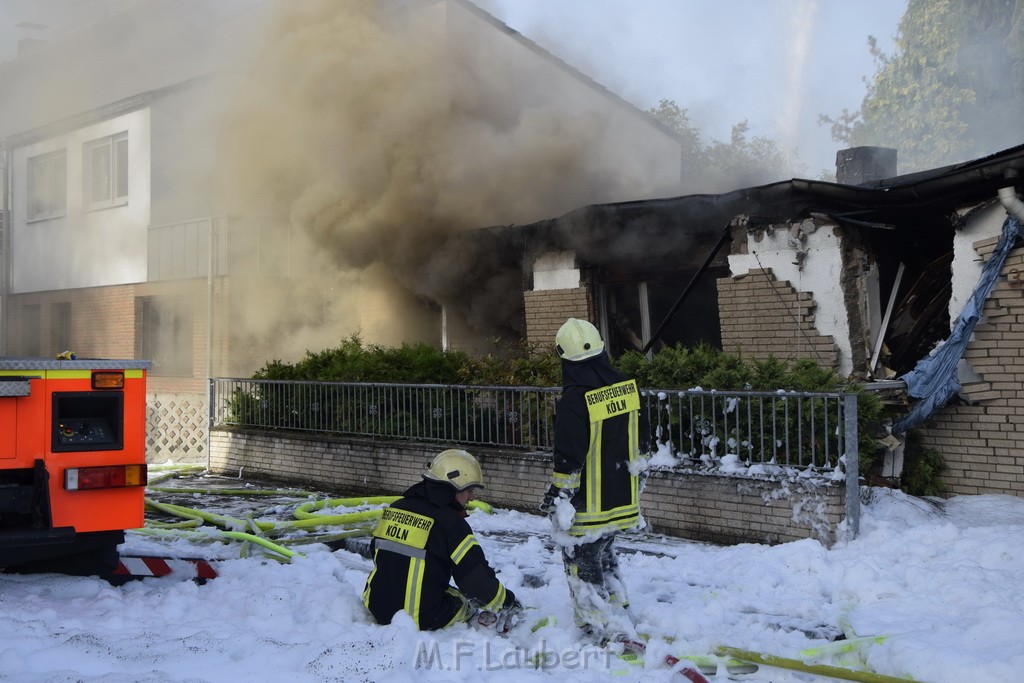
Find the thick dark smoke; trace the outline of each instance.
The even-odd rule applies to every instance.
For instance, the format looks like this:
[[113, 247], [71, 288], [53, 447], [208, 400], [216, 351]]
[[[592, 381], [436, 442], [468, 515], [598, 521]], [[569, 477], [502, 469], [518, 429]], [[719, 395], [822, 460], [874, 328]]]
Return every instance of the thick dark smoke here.
[[494, 41], [511, 41], [458, 2], [390, 3], [359, 0], [291, 0], [274, 4], [268, 34], [233, 104], [223, 140], [227, 197], [232, 205], [268, 215], [284, 215], [342, 270], [360, 270], [382, 264], [409, 292], [458, 309], [480, 333], [515, 330], [522, 286], [518, 255], [494, 243], [486, 250], [450, 237], [483, 226], [527, 223], [608, 198], [634, 198], [651, 192], [628, 167], [617, 168], [607, 161], [616, 143], [602, 117], [562, 102], [560, 110], [544, 103], [560, 99], [547, 82], [507, 61], [510, 54], [494, 50]]

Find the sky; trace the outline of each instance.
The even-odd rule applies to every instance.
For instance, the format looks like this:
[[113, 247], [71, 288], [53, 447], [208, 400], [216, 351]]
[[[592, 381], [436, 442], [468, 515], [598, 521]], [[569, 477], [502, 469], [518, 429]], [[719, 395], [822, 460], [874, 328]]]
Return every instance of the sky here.
[[[113, 587], [98, 578], [53, 575], [0, 575], [0, 681], [34, 682], [306, 682], [563, 681], [682, 681], [656, 662], [665, 653], [693, 659], [722, 645], [935, 683], [1017, 682], [1024, 667], [1024, 596], [1019, 589], [1024, 580], [1024, 499], [990, 494], [923, 500], [890, 489], [866, 488], [859, 538], [828, 548], [807, 539], [773, 546], [749, 544], [722, 547], [639, 533], [619, 537], [620, 560], [638, 630], [649, 635], [647, 662], [630, 665], [582, 642], [573, 626], [560, 554], [550, 543], [551, 525], [541, 516], [506, 510], [473, 511], [468, 519], [498, 577], [527, 605], [527, 618], [504, 639], [465, 625], [423, 634], [401, 613], [389, 627], [373, 624], [359, 598], [372, 564], [360, 554], [319, 545], [301, 546], [304, 556], [282, 564], [251, 550], [248, 559], [240, 559], [241, 544], [162, 540], [130, 534], [122, 553], [214, 558], [221, 576], [201, 585], [174, 575]], [[763, 666], [759, 671], [728, 678], [724, 670], [710, 680], [788, 683], [829, 680]], [[251, 498], [242, 503], [257, 519], [290, 517], [297, 499]], [[202, 494], [193, 494], [191, 507], [221, 510]], [[532, 669], [527, 659], [545, 651], [544, 667]], [[337, 515], [357, 508], [329, 507], [320, 512]], [[195, 478], [183, 478], [175, 486], [195, 486]], [[849, 637], [843, 653], [839, 633]], [[531, 630], [545, 616], [549, 623]]]
[[[642, 109], [654, 108], [661, 99], [671, 99], [684, 108], [709, 139], [728, 140], [732, 125], [744, 120], [750, 123], [750, 136], [766, 136], [780, 141], [784, 149], [793, 150], [814, 177], [822, 169], [833, 170], [839, 144], [831, 140], [827, 127], [818, 125], [818, 114], [836, 115], [859, 107], [876, 66], [868, 50], [868, 35], [876, 37], [882, 50], [890, 53], [906, 0], [727, 0], [474, 0], [484, 9]], [[0, 5], [0, 63], [14, 57], [18, 40], [26, 38], [50, 40], [132, 4], [130, 0], [4, 0]]]
[[687, 109], [692, 121], [712, 139], [728, 141], [733, 124], [746, 120], [750, 125], [748, 136], [764, 136], [778, 140], [783, 149], [795, 150], [813, 178], [823, 169], [834, 170], [836, 153], [843, 145], [832, 141], [827, 126], [818, 125], [818, 114], [835, 115], [859, 108], [876, 65], [868, 49], [868, 36], [874, 36], [883, 52], [891, 53], [905, 0], [727, 0], [555, 0], [476, 0], [477, 4], [639, 107], [647, 110], [666, 98]]

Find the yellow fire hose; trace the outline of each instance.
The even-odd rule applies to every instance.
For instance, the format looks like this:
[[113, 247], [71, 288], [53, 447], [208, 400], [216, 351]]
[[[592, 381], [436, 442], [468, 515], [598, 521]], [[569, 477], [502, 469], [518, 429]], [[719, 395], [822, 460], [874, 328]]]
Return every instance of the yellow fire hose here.
[[186, 532], [174, 530], [141, 528], [132, 531], [142, 534], [156, 536], [171, 536], [195, 541], [212, 540], [238, 540], [254, 543], [282, 556], [287, 562], [297, 555], [304, 556], [259, 536], [242, 532], [212, 530], [208, 531], [192, 531]]
[[797, 659], [789, 658], [732, 647], [722, 646], [715, 649], [714, 654], [725, 657], [732, 657], [739, 660], [758, 664], [847, 680], [857, 681], [867, 683], [907, 683], [914, 679], [890, 676], [873, 672], [856, 670], [821, 664], [812, 664]]
[[[270, 521], [255, 519], [250, 515], [243, 519], [169, 503], [162, 503], [147, 497], [145, 501], [147, 509], [185, 520], [181, 522], [147, 521], [145, 527], [133, 532], [156, 536], [176, 536], [192, 541], [211, 541], [234, 540], [243, 541], [243, 555], [249, 544], [255, 544], [288, 561], [297, 554], [284, 546], [331, 542], [347, 538], [370, 535], [383, 511], [380, 507], [333, 515], [315, 514], [314, 511], [339, 507], [350, 508], [386, 505], [398, 500], [400, 496], [363, 496], [310, 501], [298, 505], [293, 512], [296, 519], [285, 521]], [[181, 488], [148, 486], [147, 491], [154, 493], [197, 494], [235, 496], [264, 496], [293, 497], [300, 500], [317, 494], [301, 490], [219, 489]], [[267, 540], [266, 535], [278, 536], [293, 531], [318, 530], [327, 527], [343, 527], [338, 530], [273, 541]], [[468, 507], [492, 513], [493, 507], [482, 501], [471, 501]], [[182, 467], [167, 473], [160, 481], [181, 475]], [[200, 466], [189, 466], [187, 470], [204, 471]], [[210, 529], [203, 524], [210, 524], [218, 530]]]

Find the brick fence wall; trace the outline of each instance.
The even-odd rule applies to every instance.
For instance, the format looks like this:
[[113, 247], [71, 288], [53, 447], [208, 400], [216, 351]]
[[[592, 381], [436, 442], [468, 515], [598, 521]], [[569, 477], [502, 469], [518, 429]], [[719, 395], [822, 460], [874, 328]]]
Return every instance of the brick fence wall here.
[[[837, 541], [837, 527], [845, 516], [845, 486], [827, 481], [772, 481], [661, 470], [651, 473], [641, 500], [642, 513], [655, 532], [692, 539], [730, 544], [744, 542], [773, 544], [813, 537], [828, 546]], [[210, 464], [214, 472], [280, 481], [337, 491], [345, 495], [396, 495], [417, 481], [441, 446], [400, 441], [332, 438], [289, 432], [266, 432], [244, 429], [217, 428], [211, 431]], [[517, 453], [475, 448], [471, 451], [481, 460], [487, 485], [483, 499], [494, 505], [533, 513], [550, 481], [550, 455], [542, 453]]]
[[811, 357], [827, 367], [839, 369], [839, 352], [833, 336], [820, 334], [815, 327], [814, 310], [816, 306], [811, 292], [797, 292], [788, 281], [778, 281], [770, 270], [755, 269], [740, 278], [727, 277], [717, 280], [723, 350], [728, 353], [739, 354], [748, 359]]
[[[1024, 496], [1024, 377], [1024, 285], [1024, 247], [1011, 251], [994, 288], [983, 309], [983, 318], [977, 325], [963, 356], [981, 377], [979, 381], [963, 384], [961, 395], [967, 403], [954, 400], [930, 419], [922, 428], [924, 445], [934, 448], [942, 454], [949, 469], [943, 476], [950, 494], [978, 494], [991, 493]], [[974, 243], [975, 248], [986, 261], [995, 249], [998, 238], [994, 237]]]

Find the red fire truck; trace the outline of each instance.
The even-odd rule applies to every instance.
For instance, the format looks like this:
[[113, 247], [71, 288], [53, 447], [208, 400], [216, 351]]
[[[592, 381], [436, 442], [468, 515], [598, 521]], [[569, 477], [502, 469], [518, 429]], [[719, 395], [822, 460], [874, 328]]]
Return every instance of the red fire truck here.
[[94, 359], [57, 360], [33, 358], [0, 358], [0, 571], [56, 571], [72, 574], [107, 574], [118, 566], [117, 546], [124, 541], [124, 529], [143, 527], [147, 468], [145, 463], [146, 377], [150, 361]]

